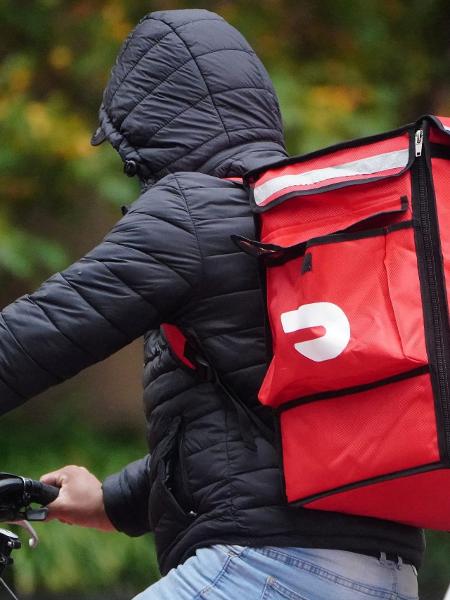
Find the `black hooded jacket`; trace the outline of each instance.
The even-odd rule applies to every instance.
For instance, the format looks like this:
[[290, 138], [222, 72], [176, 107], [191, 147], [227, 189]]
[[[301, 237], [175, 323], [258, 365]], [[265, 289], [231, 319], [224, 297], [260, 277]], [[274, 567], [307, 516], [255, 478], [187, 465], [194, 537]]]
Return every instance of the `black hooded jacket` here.
[[[116, 527], [132, 536], [154, 530], [160, 567], [163, 574], [193, 554], [197, 548], [217, 543], [319, 547], [368, 552], [394, 552], [419, 566], [424, 548], [421, 530], [378, 520], [287, 507], [283, 500], [279, 456], [272, 440], [272, 416], [257, 403], [257, 392], [266, 368], [263, 301], [256, 262], [233, 246], [231, 234], [255, 237], [254, 224], [244, 188], [225, 178], [241, 176], [247, 170], [285, 156], [279, 107], [271, 82], [263, 66], [242, 36], [219, 16], [204, 10], [154, 12], [143, 19], [125, 42], [104, 94], [94, 145], [108, 139], [121, 156], [127, 175], [137, 175], [142, 183], [143, 194], [97, 247], [66, 270], [53, 276], [34, 293], [21, 298], [4, 309], [0, 317], [0, 412], [6, 411], [118, 350], [139, 336], [145, 335], [144, 397], [151, 454], [104, 482], [105, 508]], [[200, 348], [217, 375], [206, 376], [185, 366], [175, 357], [160, 329], [162, 322], [180, 326]]]

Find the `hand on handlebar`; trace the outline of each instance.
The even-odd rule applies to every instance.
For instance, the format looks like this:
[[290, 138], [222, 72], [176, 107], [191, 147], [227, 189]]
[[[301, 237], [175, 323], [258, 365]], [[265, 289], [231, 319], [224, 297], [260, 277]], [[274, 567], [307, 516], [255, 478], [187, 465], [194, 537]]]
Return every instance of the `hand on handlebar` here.
[[116, 531], [105, 511], [101, 482], [85, 468], [71, 465], [41, 476], [41, 482], [61, 488], [58, 498], [48, 506], [48, 518], [58, 520], [64, 523], [99, 529], [103, 531]]

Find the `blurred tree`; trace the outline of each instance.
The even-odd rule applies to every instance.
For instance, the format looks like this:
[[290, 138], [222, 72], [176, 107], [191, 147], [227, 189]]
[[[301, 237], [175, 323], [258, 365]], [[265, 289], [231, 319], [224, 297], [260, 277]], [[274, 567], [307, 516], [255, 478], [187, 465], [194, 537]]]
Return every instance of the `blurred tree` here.
[[[58, 268], [64, 267], [80, 248], [77, 243], [67, 244], [67, 233], [80, 223], [86, 205], [101, 202], [115, 207], [133, 200], [137, 193], [136, 183], [122, 176], [120, 160], [106, 145], [93, 150], [88, 143], [95, 126], [102, 91], [121, 42], [140, 17], [151, 10], [202, 7], [217, 11], [240, 29], [260, 55], [272, 75], [281, 100], [288, 146], [292, 153], [308, 151], [339, 140], [372, 133], [397, 126], [427, 112], [450, 114], [450, 12], [447, 0], [213, 0], [200, 2], [177, 0], [0, 0], [0, 269], [4, 302]], [[450, 546], [445, 536], [431, 536], [429, 557], [424, 576], [424, 598], [438, 598], [447, 583]]]

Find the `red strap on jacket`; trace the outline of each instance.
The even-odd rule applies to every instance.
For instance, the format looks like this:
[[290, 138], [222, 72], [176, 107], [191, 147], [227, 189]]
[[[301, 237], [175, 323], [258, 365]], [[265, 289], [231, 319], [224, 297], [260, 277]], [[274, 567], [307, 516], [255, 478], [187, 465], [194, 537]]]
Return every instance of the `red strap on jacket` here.
[[186, 337], [180, 329], [174, 325], [165, 323], [161, 325], [161, 329], [172, 352], [182, 363], [191, 369], [195, 370], [198, 368], [186, 357], [186, 345], [187, 341]]

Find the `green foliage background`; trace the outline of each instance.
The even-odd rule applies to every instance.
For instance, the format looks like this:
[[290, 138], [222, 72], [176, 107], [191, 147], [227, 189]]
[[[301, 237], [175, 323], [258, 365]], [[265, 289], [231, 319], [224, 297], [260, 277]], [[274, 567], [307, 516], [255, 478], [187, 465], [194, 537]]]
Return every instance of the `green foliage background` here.
[[[108, 534], [87, 529], [65, 526], [55, 522], [34, 524], [41, 541], [37, 549], [31, 550], [26, 546], [26, 534], [19, 533], [23, 542], [23, 548], [16, 553], [13, 577], [14, 587], [25, 595], [35, 592], [49, 592], [60, 598], [62, 593], [75, 592], [82, 593], [82, 597], [92, 597], [94, 592], [114, 589], [119, 587], [123, 598], [130, 598], [159, 576], [155, 559], [153, 539], [150, 535], [139, 538], [130, 538], [122, 534]], [[137, 440], [136, 431], [124, 426], [98, 431], [89, 426], [71, 409], [34, 422], [32, 430], [23, 427], [24, 410], [20, 408], [17, 412], [2, 419], [2, 471], [21, 473], [36, 478], [65, 464], [82, 464], [102, 478], [119, 470], [124, 465], [146, 453], [143, 440]]]
[[[289, 151], [296, 154], [347, 138], [374, 133], [403, 124], [426, 112], [450, 114], [450, 7], [447, 0], [215, 0], [201, 2], [158, 0], [0, 0], [0, 294], [3, 304], [13, 299], [13, 294], [33, 286], [50, 273], [68, 264], [76, 251], [60, 232], [77, 223], [87, 204], [99, 202], [115, 207], [135, 199], [137, 185], [122, 175], [120, 161], [109, 147], [91, 149], [88, 138], [96, 126], [96, 114], [108, 73], [123, 39], [138, 19], [151, 10], [200, 7], [217, 11], [243, 31], [260, 55], [273, 78], [281, 100]], [[42, 549], [31, 558], [26, 550], [18, 558], [19, 588], [28, 593], [37, 588], [55, 590], [105, 588], [126, 581], [137, 589], [156, 576], [151, 540], [127, 540], [123, 535], [105, 539], [105, 535], [50, 524], [41, 529], [45, 539]], [[145, 451], [139, 434], [133, 431], [94, 430], [57, 411], [55, 419], [34, 426], [31, 441], [21, 412], [2, 421], [2, 468], [38, 475], [65, 462], [80, 462], [80, 447], [82, 459], [99, 474], [108, 474]], [[450, 578], [450, 545], [446, 535], [430, 536], [427, 564], [422, 576], [424, 598], [440, 598]]]

